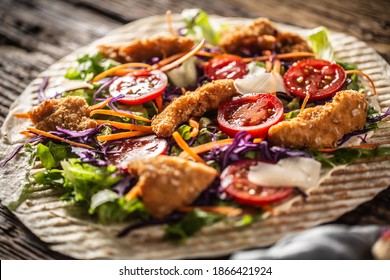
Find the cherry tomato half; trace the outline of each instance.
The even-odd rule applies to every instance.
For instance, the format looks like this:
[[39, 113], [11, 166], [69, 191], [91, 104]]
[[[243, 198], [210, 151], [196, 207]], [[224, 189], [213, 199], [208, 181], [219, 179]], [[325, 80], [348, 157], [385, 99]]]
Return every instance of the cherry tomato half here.
[[112, 150], [108, 152], [108, 157], [111, 162], [118, 167], [123, 169], [127, 169], [128, 163], [132, 160], [152, 157], [163, 154], [166, 152], [168, 145], [167, 141], [165, 139], [159, 138], [153, 135], [141, 137], [128, 139], [115, 146]]
[[212, 80], [225, 79], [234, 79], [241, 78], [248, 73], [247, 72], [246, 64], [241, 57], [235, 55], [226, 54], [217, 56], [212, 59], [205, 65], [204, 70], [207, 77]]
[[125, 104], [134, 105], [141, 104], [154, 99], [161, 95], [165, 89], [167, 85], [168, 81], [167, 77], [162, 71], [156, 70], [151, 71], [137, 71], [128, 75], [117, 78], [110, 86], [109, 90], [111, 95], [115, 97], [121, 94], [126, 96], [118, 101]]
[[293, 192], [294, 188], [290, 187], [285, 187], [281, 188], [277, 187], [267, 187], [254, 184], [248, 180], [248, 174], [250, 166], [256, 165], [257, 161], [253, 160], [242, 160], [232, 164], [225, 168], [220, 177], [221, 179], [221, 186], [228, 195], [232, 196], [234, 200], [240, 203], [250, 205], [263, 205], [279, 201], [289, 196]]
[[307, 94], [310, 94], [310, 100], [325, 98], [334, 94], [343, 86], [346, 76], [345, 70], [340, 66], [334, 63], [325, 60], [317, 59], [308, 59], [297, 62], [284, 74], [284, 83], [286, 88], [294, 95], [304, 99]]
[[254, 137], [266, 137], [268, 133], [269, 128], [283, 119], [283, 103], [276, 97], [269, 94], [258, 94], [254, 95], [249, 95], [229, 100], [221, 104], [218, 110], [217, 120], [222, 131], [229, 136], [233, 137], [238, 133], [242, 131], [246, 131]]

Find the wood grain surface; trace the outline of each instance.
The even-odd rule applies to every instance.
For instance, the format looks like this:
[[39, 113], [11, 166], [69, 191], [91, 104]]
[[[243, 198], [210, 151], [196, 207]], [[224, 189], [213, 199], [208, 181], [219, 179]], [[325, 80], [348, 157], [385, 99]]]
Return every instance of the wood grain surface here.
[[[199, 7], [210, 13], [225, 16], [252, 17], [267, 17], [274, 21], [308, 28], [312, 28], [320, 25], [327, 26], [330, 30], [342, 32], [359, 38], [377, 51], [386, 61], [390, 63], [390, 21], [389, 14], [390, 2], [386, 0], [365, 1], [361, 0], [342, 1], [332, 0], [312, 1], [290, 0], [263, 0], [259, 1], [249, 0], [203, 1], [189, 0], [179, 1], [159, 0], [137, 1], [116, 0], [112, 1], [84, 0], [53, 1], [45, 0], [0, 0], [0, 125], [2, 124], [10, 106], [28, 84], [43, 70], [67, 54], [103, 36], [108, 32], [126, 23], [145, 17], [164, 13], [168, 9], [179, 14], [184, 8]], [[27, 230], [8, 209], [0, 205], [0, 259], [64, 259], [69, 258], [58, 253], [50, 251], [47, 246]], [[343, 216], [337, 222], [351, 224], [390, 224], [390, 189], [386, 189], [372, 201], [364, 204], [354, 211]]]

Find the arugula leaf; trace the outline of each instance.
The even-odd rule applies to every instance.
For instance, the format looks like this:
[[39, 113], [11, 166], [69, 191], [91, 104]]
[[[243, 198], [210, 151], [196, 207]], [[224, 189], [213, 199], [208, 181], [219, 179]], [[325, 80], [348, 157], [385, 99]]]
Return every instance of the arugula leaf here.
[[329, 39], [329, 34], [326, 28], [321, 26], [315, 29], [314, 28], [308, 38], [309, 41], [314, 53], [316, 54], [316, 56], [323, 59], [332, 61], [333, 59], [333, 49]]
[[184, 241], [190, 236], [201, 230], [205, 226], [211, 225], [221, 220], [226, 216], [210, 213], [205, 212], [199, 209], [195, 209], [193, 212], [189, 213], [179, 222], [174, 224], [170, 224], [165, 227], [165, 238], [176, 241]]
[[185, 35], [193, 37], [196, 41], [204, 38], [208, 41], [207, 42], [213, 45], [217, 45], [220, 39], [220, 35], [214, 30], [210, 23], [207, 13], [202, 10], [198, 9], [184, 9], [181, 15], [186, 25], [186, 33]]
[[87, 54], [82, 56], [77, 59], [78, 64], [76, 68], [72, 67], [68, 68], [66, 73], [65, 78], [72, 80], [78, 79], [86, 81], [90, 81], [97, 75], [119, 64], [112, 60], [104, 58], [100, 52], [91, 55]]

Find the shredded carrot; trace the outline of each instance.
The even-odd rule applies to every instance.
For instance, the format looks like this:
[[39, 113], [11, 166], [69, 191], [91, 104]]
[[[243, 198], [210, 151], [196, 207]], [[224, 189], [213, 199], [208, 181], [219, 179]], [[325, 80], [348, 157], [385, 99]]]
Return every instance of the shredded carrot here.
[[306, 106], [308, 101], [309, 101], [310, 95], [311, 94], [307, 93], [302, 103], [302, 105], [300, 109], [300, 113], [302, 113]]
[[96, 120], [99, 125], [102, 124], [108, 124], [114, 127], [121, 129], [133, 130], [137, 131], [146, 132], [152, 132], [152, 130], [151, 126], [138, 125], [125, 123], [118, 122], [114, 121], [104, 120]]
[[134, 199], [139, 196], [141, 196], [142, 192], [141, 186], [142, 184], [138, 182], [125, 196], [125, 200], [128, 202]]
[[[208, 151], [218, 146], [220, 147], [231, 144], [233, 142], [233, 138], [228, 138], [230, 139], [225, 139], [207, 143], [202, 145], [197, 146], [190, 149], [196, 154], [200, 154]], [[187, 157], [190, 155], [185, 151], [184, 151], [178, 155], [180, 156], [178, 157]]]
[[377, 95], [376, 88], [374, 83], [370, 77], [368, 76], [370, 75], [368, 75], [363, 72], [359, 70], [348, 70], [346, 71], [345, 71], [347, 75], [350, 74], [356, 74], [361, 75], [367, 78], [373, 90], [373, 94], [376, 95]]
[[174, 31], [172, 23], [172, 14], [170, 10], [169, 9], [166, 13], [166, 19], [168, 27], [169, 34], [170, 32], [172, 35], [176, 35], [176, 33]]
[[266, 204], [264, 205], [262, 205], [261, 208], [266, 211], [273, 213], [274, 211], [273, 207], [269, 206], [271, 205]]
[[127, 63], [119, 65], [115, 67], [109, 69], [99, 74], [92, 79], [91, 82], [92, 83], [96, 82], [108, 76], [112, 76], [117, 70], [127, 68], [143, 68], [148, 69], [152, 67], [149, 64], [137, 62], [132, 62], [134, 63]]
[[97, 109], [101, 109], [105, 107], [112, 99], [112, 97], [107, 99], [106, 100], [99, 103], [93, 105], [89, 107], [89, 110], [92, 111]]
[[137, 120], [146, 122], [150, 123], [152, 121], [146, 118], [129, 113], [116, 111], [110, 110], [101, 109], [97, 109], [90, 112], [90, 117], [97, 114], [108, 115], [114, 116], [131, 118]]
[[151, 133], [150, 132], [134, 131], [131, 131], [127, 132], [123, 132], [114, 134], [106, 135], [102, 135], [97, 137], [97, 140], [101, 142], [103, 142], [113, 140], [128, 138], [139, 136], [147, 135]]
[[185, 206], [178, 209], [181, 213], [182, 212], [186, 213], [194, 211], [197, 208], [205, 212], [213, 213], [218, 214], [229, 216], [238, 216], [242, 214], [242, 209], [238, 208], [222, 206]]
[[[314, 57], [315, 55], [315, 54], [307, 52], [291, 52], [293, 53], [280, 54], [276, 55], [276, 58], [279, 59], [286, 59], [304, 57]], [[269, 59], [270, 58], [269, 54], [264, 56], [255, 57], [247, 58], [242, 59], [247, 63], [253, 61], [264, 61]]]
[[160, 61], [156, 63], [151, 66], [151, 69], [156, 70], [154, 69], [159, 69], [159, 68], [172, 62], [182, 57], [187, 53], [183, 52], [171, 56]]
[[198, 44], [198, 45], [189, 52], [183, 56], [169, 64], [166, 65], [160, 68], [161, 71], [165, 72], [170, 70], [180, 65], [189, 58], [197, 53], [203, 46], [205, 42], [205, 41], [203, 38]]
[[155, 100], [158, 111], [158, 113], [161, 113], [163, 110], [163, 99], [161, 95], [159, 96], [155, 99]]
[[253, 144], [254, 143], [256, 144], [261, 142], [265, 139], [263, 138], [254, 138], [253, 140]]
[[190, 134], [190, 137], [193, 138], [197, 136], [199, 132], [199, 124], [194, 118], [190, 118], [189, 123], [189, 125], [193, 128]]
[[31, 127], [28, 127], [27, 130], [33, 133], [57, 140], [71, 145], [88, 149], [94, 149], [93, 147], [88, 145], [79, 143], [65, 139], [47, 132]]
[[18, 133], [27, 137], [31, 136], [31, 132], [27, 131], [21, 131]]
[[267, 60], [265, 64], [266, 68], [265, 66], [267, 72], [271, 72], [272, 68], [272, 62], [269, 60]]
[[213, 57], [217, 55], [218, 55], [220, 54], [215, 54], [205, 51], [198, 51], [196, 54], [196, 55], [208, 57]]
[[181, 89], [183, 96], [187, 91], [183, 86]]
[[363, 143], [365, 144], [350, 146], [341, 147], [331, 148], [327, 148], [319, 149], [320, 152], [328, 153], [333, 152], [340, 149], [352, 149], [350, 148], [357, 149], [372, 149], [377, 147], [381, 144], [375, 143]]
[[184, 151], [191, 157], [196, 161], [199, 162], [206, 164], [203, 159], [194, 152], [193, 151], [188, 145], [185, 141], [177, 131], [175, 131], [172, 135], [172, 136], [180, 148]]
[[19, 118], [21, 118], [30, 119], [30, 115], [27, 113], [14, 113], [13, 116]]
[[273, 69], [271, 70], [275, 73], [280, 73], [281, 64], [279, 59], [276, 59], [274, 62]]

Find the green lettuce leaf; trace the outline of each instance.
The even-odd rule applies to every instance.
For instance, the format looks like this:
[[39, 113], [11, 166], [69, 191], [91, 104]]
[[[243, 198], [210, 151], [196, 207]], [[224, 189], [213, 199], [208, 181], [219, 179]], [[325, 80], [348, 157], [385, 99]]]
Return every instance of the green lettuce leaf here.
[[213, 28], [210, 23], [209, 18], [207, 13], [202, 10], [198, 9], [184, 9], [181, 15], [186, 25], [186, 35], [192, 37], [196, 40], [201, 40], [203, 37], [210, 44], [217, 45], [219, 41], [220, 37], [218, 33]]
[[68, 157], [70, 153], [70, 149], [69, 146], [64, 145], [60, 144], [56, 144], [50, 141], [46, 145], [39, 143], [36, 147], [36, 156], [38, 156], [43, 166], [48, 170], [58, 167], [60, 165], [60, 161], [63, 160]]
[[184, 241], [190, 236], [201, 230], [204, 227], [215, 223], [222, 220], [226, 216], [205, 212], [199, 209], [195, 209], [193, 212], [189, 213], [180, 221], [174, 224], [170, 224], [165, 227], [165, 237], [170, 240], [177, 241]]
[[324, 27], [319, 27], [317, 28], [312, 30], [312, 31], [308, 38], [310, 44], [314, 52], [318, 58], [322, 58], [323, 59], [332, 61], [334, 57], [334, 54], [332, 46], [329, 39], [329, 34], [326, 28]]

